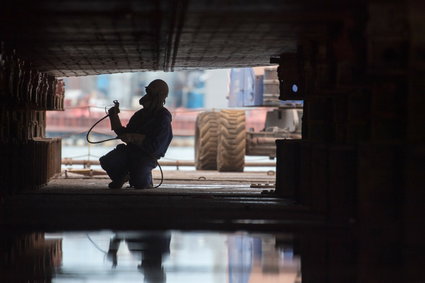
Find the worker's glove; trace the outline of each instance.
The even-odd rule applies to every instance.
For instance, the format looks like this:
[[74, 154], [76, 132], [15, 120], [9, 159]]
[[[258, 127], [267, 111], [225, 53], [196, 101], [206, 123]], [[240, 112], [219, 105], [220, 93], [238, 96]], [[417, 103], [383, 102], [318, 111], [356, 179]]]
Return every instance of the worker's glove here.
[[122, 128], [122, 125], [120, 119], [118, 115], [118, 113], [116, 113], [116, 111], [115, 107], [112, 107], [108, 112], [111, 126], [111, 130], [116, 131]]
[[132, 133], [123, 133], [125, 134], [121, 134], [119, 137], [122, 141], [128, 144], [129, 143], [131, 143], [137, 145], [142, 145], [145, 138], [145, 135]]
[[108, 111], [108, 113], [111, 117], [112, 116], [118, 115], [118, 114], [120, 111], [118, 107], [114, 106], [115, 107], [111, 107]]

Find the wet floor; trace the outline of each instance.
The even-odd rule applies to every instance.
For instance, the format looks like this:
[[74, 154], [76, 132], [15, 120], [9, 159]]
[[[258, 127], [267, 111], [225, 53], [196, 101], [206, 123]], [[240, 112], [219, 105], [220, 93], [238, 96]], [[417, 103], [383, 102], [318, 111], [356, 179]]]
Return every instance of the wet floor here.
[[278, 232], [208, 231], [163, 230], [149, 231], [74, 231], [48, 233], [38, 232], [34, 233], [12, 232], [0, 234], [0, 282], [54, 282], [58, 283], [138, 282], [164, 282], [205, 283], [209, 282], [250, 283], [342, 283], [408, 282], [423, 283], [423, 261], [424, 249], [419, 247], [410, 248], [379, 234], [376, 230], [372, 233], [359, 234], [349, 229], [316, 229], [298, 230], [294, 232], [282, 230]]
[[277, 282], [290, 283], [301, 282], [301, 256], [295, 253], [292, 234], [272, 233], [223, 232], [146, 231], [130, 231], [124, 232], [100, 231], [96, 232], [32, 233], [9, 238], [9, 250], [3, 249], [0, 282], [148, 282], [200, 282], [205, 283], [212, 282]]
[[245, 184], [235, 185], [236, 192], [228, 192], [230, 187], [212, 184], [194, 193], [195, 187], [182, 190], [179, 183], [171, 184], [164, 191], [136, 192], [129, 190], [112, 191], [100, 188], [86, 188], [88, 182], [107, 181], [79, 179], [69, 187], [59, 182], [35, 192], [27, 192], [7, 198], [0, 209], [0, 283], [28, 282], [192, 282], [267, 283], [276, 282], [331, 283], [397, 283], [401, 282], [424, 283], [425, 247], [420, 233], [412, 233], [415, 229], [403, 230], [406, 223], [394, 221], [374, 221], [373, 214], [362, 221], [354, 218], [346, 219], [341, 215], [323, 216], [293, 202], [270, 194], [263, 194], [261, 189], [251, 188]]

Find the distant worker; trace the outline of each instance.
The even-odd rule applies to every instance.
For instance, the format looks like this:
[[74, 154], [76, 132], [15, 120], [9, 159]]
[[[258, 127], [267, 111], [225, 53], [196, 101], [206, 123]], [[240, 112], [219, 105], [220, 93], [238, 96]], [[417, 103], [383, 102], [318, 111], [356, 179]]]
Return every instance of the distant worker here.
[[173, 137], [171, 124], [172, 118], [171, 114], [164, 106], [169, 91], [167, 83], [162, 80], [158, 79], [151, 82], [146, 88], [146, 94], [138, 101], [144, 107], [135, 113], [129, 121], [126, 127], [122, 126], [118, 115], [119, 111], [118, 107], [112, 107], [108, 111], [112, 129], [125, 144], [119, 144], [116, 148], [100, 158], [100, 165], [107, 173], [112, 181], [108, 186], [112, 189], [121, 189], [125, 182], [129, 181], [130, 187], [137, 189], [146, 189], [153, 188], [152, 175], [151, 171], [157, 166], [157, 160], [164, 156]]

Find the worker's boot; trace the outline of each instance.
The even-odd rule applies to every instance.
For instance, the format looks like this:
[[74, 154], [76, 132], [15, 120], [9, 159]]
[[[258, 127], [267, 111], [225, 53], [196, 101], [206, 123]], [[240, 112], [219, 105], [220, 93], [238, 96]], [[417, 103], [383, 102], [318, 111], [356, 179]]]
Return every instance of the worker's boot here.
[[139, 178], [133, 178], [133, 180], [130, 180], [130, 187], [140, 190], [145, 189], [152, 189], [154, 188], [152, 179], [152, 175], [151, 171], [148, 171], [148, 173], [144, 175], [135, 176]]
[[146, 189], [153, 189], [154, 187], [152, 181], [150, 181], [148, 185], [144, 186], [137, 185], [133, 186], [135, 190], [136, 189], [141, 190], [141, 189], [145, 190]]
[[127, 174], [127, 176], [120, 180], [116, 180], [109, 183], [108, 187], [111, 189], [121, 189], [124, 184], [129, 180], [129, 176]]

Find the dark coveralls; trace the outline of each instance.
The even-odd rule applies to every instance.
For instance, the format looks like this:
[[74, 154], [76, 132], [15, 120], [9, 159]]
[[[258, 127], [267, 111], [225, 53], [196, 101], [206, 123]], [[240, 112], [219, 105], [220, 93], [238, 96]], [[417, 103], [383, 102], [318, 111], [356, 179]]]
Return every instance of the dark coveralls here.
[[127, 126], [115, 131], [119, 135], [126, 133], [135, 133], [145, 135], [145, 138], [141, 146], [130, 143], [127, 145], [123, 144], [119, 144], [116, 148], [100, 158], [100, 165], [107, 173], [112, 181], [122, 181], [129, 175], [130, 186], [138, 188], [146, 188], [152, 186], [152, 176], [151, 172], [157, 165], [157, 160], [164, 156], [173, 136], [171, 124], [172, 118], [171, 113], [164, 107], [153, 113], [149, 112], [144, 109], [137, 111], [131, 118]]

